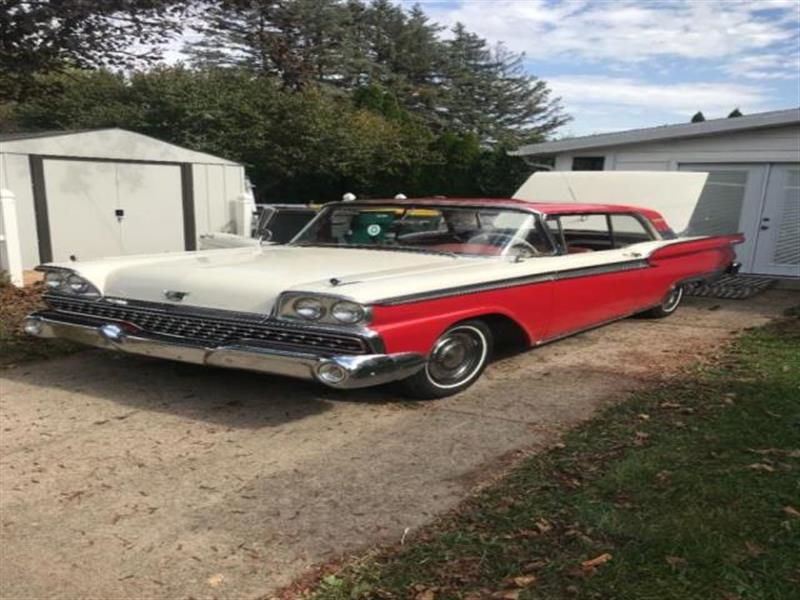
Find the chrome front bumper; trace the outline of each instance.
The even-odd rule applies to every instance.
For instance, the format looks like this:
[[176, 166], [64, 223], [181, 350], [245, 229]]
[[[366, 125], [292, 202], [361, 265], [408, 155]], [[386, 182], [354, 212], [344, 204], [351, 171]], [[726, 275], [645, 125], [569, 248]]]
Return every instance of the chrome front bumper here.
[[28, 334], [42, 338], [59, 338], [106, 349], [196, 364], [248, 370], [317, 381], [338, 389], [351, 389], [373, 386], [406, 378], [423, 368], [426, 359], [422, 354], [412, 353], [324, 356], [309, 353], [283, 350], [244, 344], [236, 344], [211, 348], [149, 336], [144, 332], [130, 333], [123, 330], [118, 323], [112, 321], [95, 325], [62, 320], [51, 314], [34, 313], [25, 318], [24, 329]]

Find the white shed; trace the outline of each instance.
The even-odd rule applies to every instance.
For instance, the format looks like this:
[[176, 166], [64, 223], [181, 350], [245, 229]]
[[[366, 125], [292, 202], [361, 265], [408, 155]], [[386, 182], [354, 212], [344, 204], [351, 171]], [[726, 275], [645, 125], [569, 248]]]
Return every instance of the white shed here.
[[22, 264], [25, 270], [48, 261], [85, 260], [100, 257], [196, 249], [199, 234], [221, 231], [240, 232], [242, 208], [252, 202], [242, 165], [216, 156], [190, 150], [143, 135], [116, 128], [95, 130], [10, 134], [0, 135], [0, 188], [11, 191], [15, 199]]
[[743, 264], [742, 272], [778, 276], [800, 277], [800, 109], [788, 109], [733, 118], [711, 120], [571, 138], [521, 147], [511, 154], [524, 157], [532, 163], [551, 161], [555, 171], [601, 170], [636, 171], [706, 171], [709, 177], [690, 225], [690, 233], [703, 234], [745, 233], [746, 242], [737, 249], [738, 260]]

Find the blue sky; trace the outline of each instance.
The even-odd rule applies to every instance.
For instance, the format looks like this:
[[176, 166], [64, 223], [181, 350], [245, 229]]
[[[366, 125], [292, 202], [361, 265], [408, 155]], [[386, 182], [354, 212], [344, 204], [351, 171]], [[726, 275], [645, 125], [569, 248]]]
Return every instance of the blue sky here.
[[548, 82], [574, 120], [559, 131], [559, 135], [579, 135], [686, 121], [699, 109], [709, 118], [724, 117], [737, 105], [744, 114], [800, 106], [800, 0], [459, 0], [399, 0], [408, 8], [418, 2], [432, 19], [449, 28], [459, 21], [492, 43], [503, 42], [514, 51], [526, 53], [528, 71]]

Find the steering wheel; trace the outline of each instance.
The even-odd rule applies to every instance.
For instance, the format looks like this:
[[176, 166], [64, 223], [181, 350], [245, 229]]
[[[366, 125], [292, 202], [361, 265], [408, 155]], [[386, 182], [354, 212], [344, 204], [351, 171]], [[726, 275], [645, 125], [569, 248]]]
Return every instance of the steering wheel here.
[[518, 249], [516, 256], [523, 257], [530, 257], [537, 256], [541, 254], [533, 245], [524, 240], [516, 238], [512, 235], [504, 233], [494, 233], [484, 232], [470, 238], [467, 243], [474, 244], [481, 244], [501, 247], [505, 246], [511, 242], [506, 251], [506, 255], [510, 254], [512, 250]]

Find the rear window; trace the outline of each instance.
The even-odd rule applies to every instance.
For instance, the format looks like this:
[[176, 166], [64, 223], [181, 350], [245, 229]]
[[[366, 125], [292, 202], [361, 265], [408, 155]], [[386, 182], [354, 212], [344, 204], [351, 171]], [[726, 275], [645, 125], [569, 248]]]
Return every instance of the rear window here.
[[633, 215], [627, 214], [612, 214], [610, 217], [613, 234], [614, 248], [622, 248], [634, 244], [652, 240], [653, 238], [652, 234], [639, 218]]
[[576, 253], [599, 251], [626, 247], [630, 245], [654, 239], [649, 227], [637, 216], [630, 214], [575, 214], [573, 215], [555, 215], [547, 218], [546, 223], [551, 234], [561, 250], [571, 254]]

